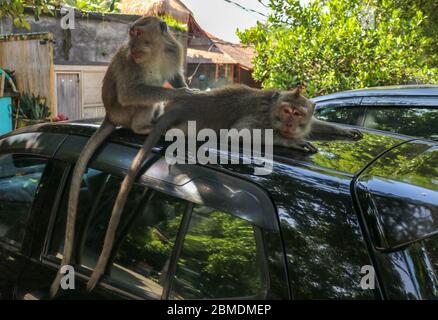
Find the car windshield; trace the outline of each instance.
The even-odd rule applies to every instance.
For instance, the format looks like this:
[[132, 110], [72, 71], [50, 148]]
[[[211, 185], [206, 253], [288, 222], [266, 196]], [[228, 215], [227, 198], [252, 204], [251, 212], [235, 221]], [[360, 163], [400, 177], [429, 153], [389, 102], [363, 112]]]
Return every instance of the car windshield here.
[[418, 137], [438, 139], [438, 107], [420, 107], [390, 106], [373, 106], [367, 108], [363, 127], [398, 133]]

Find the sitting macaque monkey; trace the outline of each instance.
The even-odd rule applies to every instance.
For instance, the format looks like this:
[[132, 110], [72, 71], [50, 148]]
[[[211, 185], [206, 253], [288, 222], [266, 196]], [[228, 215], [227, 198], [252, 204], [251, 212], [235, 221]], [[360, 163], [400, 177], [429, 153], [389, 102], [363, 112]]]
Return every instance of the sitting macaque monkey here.
[[[135, 133], [144, 134], [150, 132], [152, 121], [163, 112], [162, 102], [191, 94], [183, 77], [183, 63], [184, 59], [182, 47], [169, 31], [165, 22], [155, 17], [143, 17], [134, 22], [129, 28], [129, 42], [117, 51], [110, 64], [103, 80], [102, 97], [106, 113], [105, 119], [100, 127], [87, 143], [80, 155], [75, 167], [70, 188], [63, 258], [60, 268], [71, 263], [74, 245], [75, 228], [80, 189], [83, 175], [86, 170], [88, 162], [99, 147], [114, 131], [117, 125], [132, 129]], [[56, 295], [59, 289], [62, 275], [59, 271], [51, 287], [50, 294], [52, 298]], [[171, 83], [173, 87], [162, 87], [167, 82]]]
[[301, 87], [291, 91], [281, 91], [273, 90], [267, 91], [254, 89], [244, 86], [233, 86], [206, 92], [200, 92], [193, 96], [188, 96], [170, 101], [166, 107], [166, 111], [158, 120], [145, 142], [133, 161], [130, 168], [121, 185], [112, 213], [104, 241], [103, 249], [94, 272], [87, 285], [87, 290], [92, 290], [98, 282], [105, 270], [113, 247], [116, 232], [128, 195], [141, 168], [142, 163], [148, 154], [169, 128], [181, 128], [187, 136], [187, 121], [196, 121], [196, 127], [198, 131], [206, 128], [213, 129], [218, 133], [220, 129], [273, 129], [274, 133], [273, 144], [305, 152], [317, 152], [316, 148], [304, 139], [312, 132], [320, 132], [324, 134], [337, 135], [354, 139], [362, 137], [360, 131], [317, 120], [313, 116], [315, 104], [301, 95]]

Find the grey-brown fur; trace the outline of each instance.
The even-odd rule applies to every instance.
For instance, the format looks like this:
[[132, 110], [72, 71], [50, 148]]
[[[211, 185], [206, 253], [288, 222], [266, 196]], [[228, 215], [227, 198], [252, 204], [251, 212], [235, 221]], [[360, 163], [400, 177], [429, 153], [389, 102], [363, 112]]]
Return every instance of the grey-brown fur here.
[[[71, 264], [74, 246], [75, 227], [81, 182], [89, 161], [97, 149], [111, 134], [117, 125], [132, 129], [136, 133], [144, 134], [149, 132], [154, 117], [161, 114], [162, 102], [178, 97], [186, 96], [190, 94], [183, 76], [183, 52], [181, 46], [168, 30], [166, 24], [156, 17], [144, 17], [131, 24], [129, 42], [118, 50], [112, 60], [104, 77], [102, 91], [102, 98], [106, 112], [106, 117], [100, 128], [89, 140], [76, 163], [70, 188], [65, 239], [64, 245], [63, 260], [60, 267]], [[51, 287], [51, 298], [57, 295], [62, 275], [59, 271]], [[94, 273], [87, 286], [90, 291], [95, 285], [100, 275], [101, 266], [98, 264]], [[162, 88], [165, 81], [181, 84], [182, 88], [174, 89]]]

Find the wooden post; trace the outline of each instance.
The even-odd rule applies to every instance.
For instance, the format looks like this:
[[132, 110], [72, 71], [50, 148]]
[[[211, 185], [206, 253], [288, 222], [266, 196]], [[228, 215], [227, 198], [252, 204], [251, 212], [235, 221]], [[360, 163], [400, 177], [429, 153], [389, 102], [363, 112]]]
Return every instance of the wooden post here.
[[56, 95], [55, 91], [56, 89], [54, 65], [54, 60], [53, 35], [52, 33], [48, 33], [48, 44], [47, 42], [48, 50], [48, 54], [49, 64], [48, 62], [49, 68], [49, 76], [47, 80], [49, 83], [49, 95], [45, 97], [51, 113], [51, 116], [55, 117], [57, 116]]
[[5, 83], [6, 76], [4, 71], [0, 76], [0, 97], [3, 97], [4, 93]]

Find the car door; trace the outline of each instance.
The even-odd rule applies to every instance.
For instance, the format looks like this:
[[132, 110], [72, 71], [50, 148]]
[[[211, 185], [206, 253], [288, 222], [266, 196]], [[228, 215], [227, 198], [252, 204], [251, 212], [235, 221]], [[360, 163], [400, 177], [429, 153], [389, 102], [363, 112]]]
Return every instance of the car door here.
[[[266, 193], [251, 183], [205, 168], [183, 165], [169, 166], [164, 159], [155, 155], [148, 162], [145, 171], [130, 194], [117, 235], [116, 243], [106, 274], [91, 295], [85, 295], [83, 289], [95, 266], [100, 252], [113, 204], [125, 172], [136, 153], [136, 148], [109, 142], [91, 163], [82, 183], [78, 215], [74, 269], [76, 277], [75, 288], [80, 290], [61, 290], [60, 298], [121, 299], [172, 299], [289, 297], [286, 271], [275, 208]], [[69, 137], [56, 154], [56, 160], [67, 165], [62, 180], [53, 194], [54, 202], [51, 211], [45, 238], [37, 241], [41, 244], [40, 260], [25, 272], [20, 282], [20, 288], [23, 293], [40, 291], [40, 297], [46, 297], [62, 257], [70, 175], [73, 163], [86, 141], [84, 137]], [[275, 250], [265, 250], [267, 244], [277, 246]], [[284, 284], [276, 287], [270, 286], [272, 282]]]
[[438, 169], [438, 146], [436, 142], [421, 140], [414, 140], [398, 146], [389, 150], [378, 158], [360, 174], [354, 184], [355, 198], [363, 224], [364, 232], [372, 245], [371, 252], [375, 258], [376, 273], [381, 280], [382, 289], [388, 299], [438, 299], [438, 254], [437, 247], [438, 221]]

